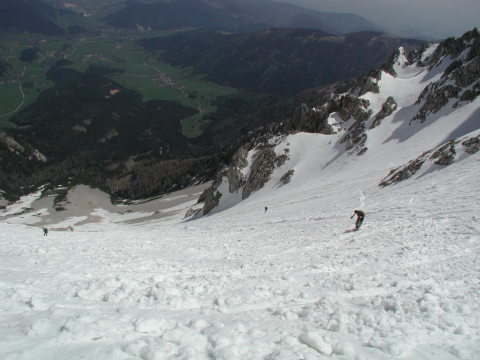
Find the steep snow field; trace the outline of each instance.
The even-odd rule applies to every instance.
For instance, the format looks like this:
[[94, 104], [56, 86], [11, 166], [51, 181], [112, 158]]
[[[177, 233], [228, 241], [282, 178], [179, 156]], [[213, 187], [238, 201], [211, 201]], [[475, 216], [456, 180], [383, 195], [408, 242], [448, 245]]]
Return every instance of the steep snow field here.
[[[371, 130], [372, 117], [367, 122], [366, 152], [361, 156], [345, 152], [344, 130], [334, 135], [298, 134], [272, 139], [277, 155], [288, 154], [289, 159], [274, 171], [266, 185], [242, 202], [240, 193], [229, 194], [226, 179], [218, 190], [223, 196], [211, 215], [195, 220], [183, 220], [186, 209], [194, 205], [197, 190], [123, 208], [111, 206], [101, 192], [78, 186], [65, 200], [66, 212], [53, 212], [53, 199], [36, 199], [40, 192], [23, 199], [2, 213], [0, 227], [0, 360], [148, 359], [296, 360], [330, 359], [353, 360], [427, 359], [432, 360], [480, 360], [480, 151], [464, 151], [461, 141], [455, 145], [455, 162], [448, 166], [436, 165], [431, 159], [410, 179], [381, 189], [378, 184], [394, 169], [450, 140], [461, 136], [478, 137], [480, 98], [453, 107], [454, 99], [423, 121], [409, 122], [423, 105], [415, 103], [422, 88], [439, 79], [452, 60], [448, 59], [430, 70], [409, 64], [401, 53], [395, 65], [396, 76], [384, 73], [378, 82], [379, 94], [365, 93], [374, 116], [388, 97], [394, 95], [399, 108]], [[367, 216], [361, 231], [354, 232], [353, 210], [363, 209]], [[75, 231], [52, 231], [44, 238], [39, 227], [46, 222], [51, 229]], [[279, 181], [290, 169], [295, 171], [289, 184]], [[338, 114], [331, 114], [330, 123], [339, 120]], [[255, 150], [246, 159], [252, 165]], [[31, 206], [34, 212], [18, 214]], [[251, 170], [247, 167], [240, 170], [245, 175]], [[345, 129], [354, 122], [341, 123]]]
[[[45, 238], [38, 228], [15, 224], [0, 223], [0, 359], [328, 359], [476, 359], [480, 351], [480, 224], [479, 185], [480, 157], [478, 153], [441, 170], [427, 173], [418, 179], [381, 189], [376, 184], [386, 173], [366, 169], [362, 172], [339, 179], [314, 178], [299, 184], [258, 192], [237, 206], [199, 220], [182, 222], [180, 216], [133, 225], [93, 223], [76, 227], [75, 231], [53, 231]], [[351, 232], [354, 221], [349, 218], [355, 208], [366, 210], [366, 220], [361, 231]]]

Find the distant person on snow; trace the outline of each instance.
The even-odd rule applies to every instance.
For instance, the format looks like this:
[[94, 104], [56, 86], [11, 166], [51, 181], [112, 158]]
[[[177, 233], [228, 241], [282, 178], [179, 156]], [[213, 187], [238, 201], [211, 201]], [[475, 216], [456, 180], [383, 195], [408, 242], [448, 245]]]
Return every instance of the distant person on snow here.
[[265, 214], [267, 212], [268, 208], [269, 207], [265, 207]]
[[43, 228], [43, 232], [44, 236], [47, 236], [48, 232], [48, 229], [47, 228]]
[[357, 219], [355, 225], [355, 231], [359, 230], [359, 229], [362, 224], [365, 217], [365, 213], [361, 210], [355, 210], [353, 215], [350, 217], [352, 218], [356, 215], [357, 215]]

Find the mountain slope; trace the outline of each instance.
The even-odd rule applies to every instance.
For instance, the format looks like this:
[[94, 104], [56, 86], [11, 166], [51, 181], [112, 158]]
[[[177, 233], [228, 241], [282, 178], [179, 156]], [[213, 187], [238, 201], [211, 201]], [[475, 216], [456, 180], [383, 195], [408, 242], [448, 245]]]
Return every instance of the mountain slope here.
[[30, 191], [25, 184], [32, 185], [66, 183], [68, 178], [109, 189], [111, 193], [131, 197], [140, 197], [164, 191], [168, 188], [184, 186], [210, 175], [216, 168], [217, 154], [205, 154], [181, 134], [180, 119], [193, 115], [196, 111], [172, 101], [154, 100], [143, 102], [140, 95], [105, 77], [111, 70], [92, 66], [83, 73], [68, 68], [68, 61], [60, 61], [53, 65], [47, 75], [56, 84], [40, 94], [38, 100], [14, 116], [11, 121], [18, 126], [8, 131], [9, 137], [20, 143], [22, 147], [38, 149], [49, 161], [43, 162], [10, 161], [15, 158], [8, 155], [13, 152], [11, 147], [5, 148], [0, 159], [3, 169], [0, 173], [0, 189], [18, 195]]
[[64, 34], [64, 30], [55, 22], [59, 11], [44, 2], [40, 0], [25, 0], [21, 1], [13, 0], [2, 0], [0, 3], [0, 31], [17, 32], [31, 32], [42, 33], [46, 35], [60, 35]]
[[214, 28], [235, 31], [245, 32], [274, 27], [312, 28], [334, 33], [344, 33], [356, 31], [379, 30], [376, 26], [359, 16], [348, 14], [326, 14], [306, 9], [293, 5], [265, 0], [261, 1], [247, 0], [178, 0], [174, 1], [159, 1], [152, 3], [131, 2], [125, 8], [107, 16], [106, 20], [110, 25], [122, 28], [178, 29], [183, 28]]
[[359, 76], [385, 62], [393, 51], [400, 46], [411, 48], [420, 46], [423, 42], [415, 40], [402, 39], [378, 33], [365, 32], [336, 36], [315, 30], [289, 29], [271, 29], [250, 34], [234, 35], [216, 31], [196, 31], [178, 34], [167, 37], [150, 38], [138, 41], [148, 51], [158, 51], [161, 60], [180, 66], [193, 66], [193, 70], [199, 74], [206, 74], [210, 80], [223, 84], [256, 92], [274, 93], [284, 96], [291, 96], [305, 89], [326, 84], [346, 78]]
[[[399, 167], [421, 155], [425, 158], [414, 162], [417, 171], [426, 163], [426, 152], [430, 150], [435, 166], [429, 170], [437, 170], [456, 161], [465, 159], [478, 151], [480, 122], [479, 117], [480, 55], [480, 35], [476, 29], [457, 39], [449, 39], [442, 43], [426, 47], [421, 51], [408, 54], [402, 49], [386, 65], [362, 79], [349, 92], [328, 96], [319, 100], [318, 105], [312, 109], [304, 105], [287, 121], [277, 136], [258, 140], [240, 149], [229, 167], [219, 174], [212, 188], [205, 194], [206, 202], [203, 213], [225, 209], [248, 197], [256, 191], [269, 191], [280, 186], [300, 186], [296, 179], [307, 179], [305, 172], [311, 172], [311, 168], [317, 169], [314, 176], [339, 178], [346, 172], [355, 173], [367, 165], [373, 171], [383, 171], [384, 175], [378, 179], [378, 183], [392, 170], [389, 176], [400, 173], [390, 181], [384, 179], [383, 185], [412, 177], [412, 166]], [[316, 132], [323, 135], [288, 134], [287, 130], [291, 132], [306, 131]], [[425, 170], [416, 174], [417, 178], [424, 174]]]

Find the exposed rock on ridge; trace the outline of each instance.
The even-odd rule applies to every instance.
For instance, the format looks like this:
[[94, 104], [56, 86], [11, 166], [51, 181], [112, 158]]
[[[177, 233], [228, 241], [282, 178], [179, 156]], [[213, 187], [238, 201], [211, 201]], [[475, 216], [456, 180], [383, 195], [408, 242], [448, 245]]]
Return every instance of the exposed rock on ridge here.
[[398, 104], [397, 103], [393, 97], [389, 96], [386, 100], [382, 105], [382, 109], [376, 114], [373, 122], [371, 126], [372, 129], [378, 126], [385, 117], [389, 116], [398, 108]]
[[446, 166], [453, 164], [459, 156], [465, 153], [470, 155], [480, 151], [480, 135], [470, 137], [464, 137], [459, 139], [451, 140], [445, 144], [423, 153], [422, 155], [417, 158], [398, 168], [394, 169], [380, 182], [379, 186], [383, 187], [397, 183], [407, 179], [416, 174], [422, 167], [426, 167], [426, 164], [430, 163], [430, 167], [435, 165]]
[[[251, 144], [240, 148], [234, 156], [232, 164], [221, 171], [217, 176], [211, 187], [204, 192], [202, 198], [205, 202], [203, 209], [203, 214], [208, 214], [219, 205], [222, 193], [227, 187], [230, 194], [236, 194], [242, 200], [247, 198], [254, 192], [262, 188], [270, 179], [271, 175], [276, 167], [283, 165], [288, 158], [288, 154], [283, 154], [277, 155], [274, 150], [274, 144], [264, 142], [257, 145]], [[288, 182], [287, 178], [283, 179]]]
[[424, 122], [429, 114], [435, 114], [452, 100], [458, 99], [452, 106], [457, 107], [462, 103], [473, 101], [480, 94], [480, 34], [476, 28], [457, 39], [448, 39], [439, 46], [431, 57], [429, 65], [432, 70], [437, 65], [445, 58], [450, 57], [453, 61], [443, 74], [440, 80], [426, 87], [417, 100], [417, 104], [421, 104], [421, 108], [411, 121], [412, 122], [417, 121]]

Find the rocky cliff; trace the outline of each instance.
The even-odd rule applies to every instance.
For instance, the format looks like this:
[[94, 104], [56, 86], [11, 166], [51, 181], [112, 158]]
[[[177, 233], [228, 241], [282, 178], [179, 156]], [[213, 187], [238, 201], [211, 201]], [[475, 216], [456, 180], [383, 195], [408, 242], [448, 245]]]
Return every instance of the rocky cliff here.
[[[262, 139], [255, 143], [250, 143], [240, 148], [234, 156], [230, 165], [218, 173], [214, 182], [210, 188], [206, 190], [202, 198], [205, 202], [203, 209], [203, 214], [207, 214], [219, 205], [220, 200], [224, 194], [231, 194], [239, 200], [243, 200], [247, 198], [254, 192], [262, 188], [269, 180], [274, 169], [284, 164], [288, 157], [288, 150], [278, 155], [275, 151], [275, 147], [276, 141]], [[291, 174], [286, 174], [283, 183], [288, 183]]]
[[6, 200], [11, 199], [28, 192], [33, 189], [29, 188], [35, 183], [31, 176], [33, 170], [37, 170], [47, 162], [47, 158], [33, 146], [21, 140], [15, 138], [0, 131], [0, 162], [2, 165], [0, 168], [0, 189], [4, 191], [1, 195], [0, 204], [6, 205]]
[[398, 168], [392, 170], [379, 184], [380, 188], [397, 183], [410, 178], [420, 172], [424, 173], [435, 169], [439, 167], [450, 165], [466, 154], [472, 155], [480, 150], [480, 135], [475, 136], [468, 136], [448, 141], [448, 142], [431, 150], [425, 152], [417, 158]]

